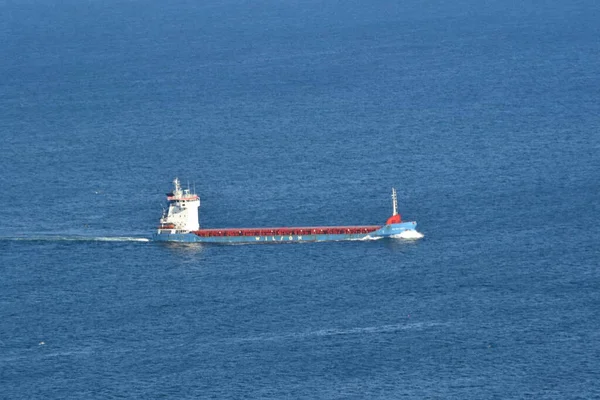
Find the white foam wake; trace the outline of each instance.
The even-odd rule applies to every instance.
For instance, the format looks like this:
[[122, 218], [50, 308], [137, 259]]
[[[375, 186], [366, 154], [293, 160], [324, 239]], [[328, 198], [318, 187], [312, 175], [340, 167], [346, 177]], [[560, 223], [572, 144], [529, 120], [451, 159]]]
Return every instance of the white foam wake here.
[[370, 241], [379, 240], [383, 238], [382, 236], [373, 237], [369, 235], [366, 236], [361, 238], [346, 239], [346, 240], [351, 241]]
[[149, 242], [150, 240], [149, 238], [133, 237], [94, 237], [96, 238], [92, 238], [92, 240], [97, 241], [107, 241], [126, 242]]
[[423, 238], [424, 236], [423, 234], [415, 230], [409, 229], [411, 230], [406, 230], [400, 233], [400, 234], [393, 235], [390, 237], [394, 238], [401, 239], [406, 239], [415, 240]]
[[7, 241], [51, 241], [49, 242], [58, 241], [72, 241], [95, 242], [149, 242], [151, 239], [140, 237], [121, 237], [117, 236], [111, 237], [99, 237], [77, 236], [56, 236], [51, 235], [47, 236], [34, 236], [12, 237], [0, 237], [0, 240]]

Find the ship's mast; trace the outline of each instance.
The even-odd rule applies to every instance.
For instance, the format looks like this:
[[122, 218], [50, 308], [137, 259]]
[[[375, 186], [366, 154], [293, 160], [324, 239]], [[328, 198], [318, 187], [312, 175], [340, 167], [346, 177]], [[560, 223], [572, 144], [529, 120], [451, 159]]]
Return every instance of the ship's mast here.
[[393, 216], [398, 215], [398, 211], [397, 196], [396, 189], [394, 188], [392, 188], [392, 192], [393, 208]]
[[182, 193], [179, 179], [177, 178], [176, 177], [173, 181], [175, 189], [173, 195], [177, 198], [181, 197]]

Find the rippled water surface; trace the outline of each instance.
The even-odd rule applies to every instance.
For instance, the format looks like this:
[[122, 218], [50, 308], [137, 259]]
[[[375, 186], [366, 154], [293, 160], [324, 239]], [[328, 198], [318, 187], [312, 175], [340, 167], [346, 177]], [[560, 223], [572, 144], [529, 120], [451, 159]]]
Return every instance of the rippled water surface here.
[[[459, 399], [513, 398], [556, 399], [600, 397], [600, 271], [600, 206], [600, 107], [598, 101], [600, 6], [594, 1], [477, 2], [299, 1], [64, 1], [1, 2], [0, 57], [0, 188], [0, 397], [10, 399], [154, 398]], [[382, 224], [391, 213], [390, 188], [397, 187], [402, 218], [417, 221], [424, 238], [305, 244], [220, 246], [159, 244], [149, 241], [174, 176], [195, 187], [202, 200], [200, 220], [204, 227]]]

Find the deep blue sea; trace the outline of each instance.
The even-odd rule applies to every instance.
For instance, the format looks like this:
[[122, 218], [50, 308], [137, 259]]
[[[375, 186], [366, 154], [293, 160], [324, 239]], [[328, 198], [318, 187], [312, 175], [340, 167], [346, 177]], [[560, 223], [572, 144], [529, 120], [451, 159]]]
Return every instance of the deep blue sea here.
[[[0, 0], [0, 399], [591, 399], [600, 397], [600, 5], [597, 0], [454, 0], [255, 0], [64, 0]], [[163, 245], [149, 241], [175, 176], [195, 187], [202, 200], [200, 220], [203, 227], [383, 224], [391, 212], [391, 187], [397, 187], [402, 218], [417, 221], [424, 239], [273, 245]]]

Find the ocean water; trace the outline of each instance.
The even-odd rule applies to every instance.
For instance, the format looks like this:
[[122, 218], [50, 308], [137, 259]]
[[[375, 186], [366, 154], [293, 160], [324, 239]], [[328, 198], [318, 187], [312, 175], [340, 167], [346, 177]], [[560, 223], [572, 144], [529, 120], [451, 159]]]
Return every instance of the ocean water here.
[[[600, 399], [600, 101], [600, 3], [590, 0], [482, 1], [360, 1], [267, 0], [77, 1], [0, 1], [0, 142], [0, 399], [206, 398], [313, 399]], [[424, 239], [306, 244], [221, 246], [162, 245], [149, 241], [174, 176], [196, 188], [202, 199], [200, 221], [206, 227], [383, 223], [391, 212], [390, 189], [397, 187], [402, 218], [417, 221]]]

